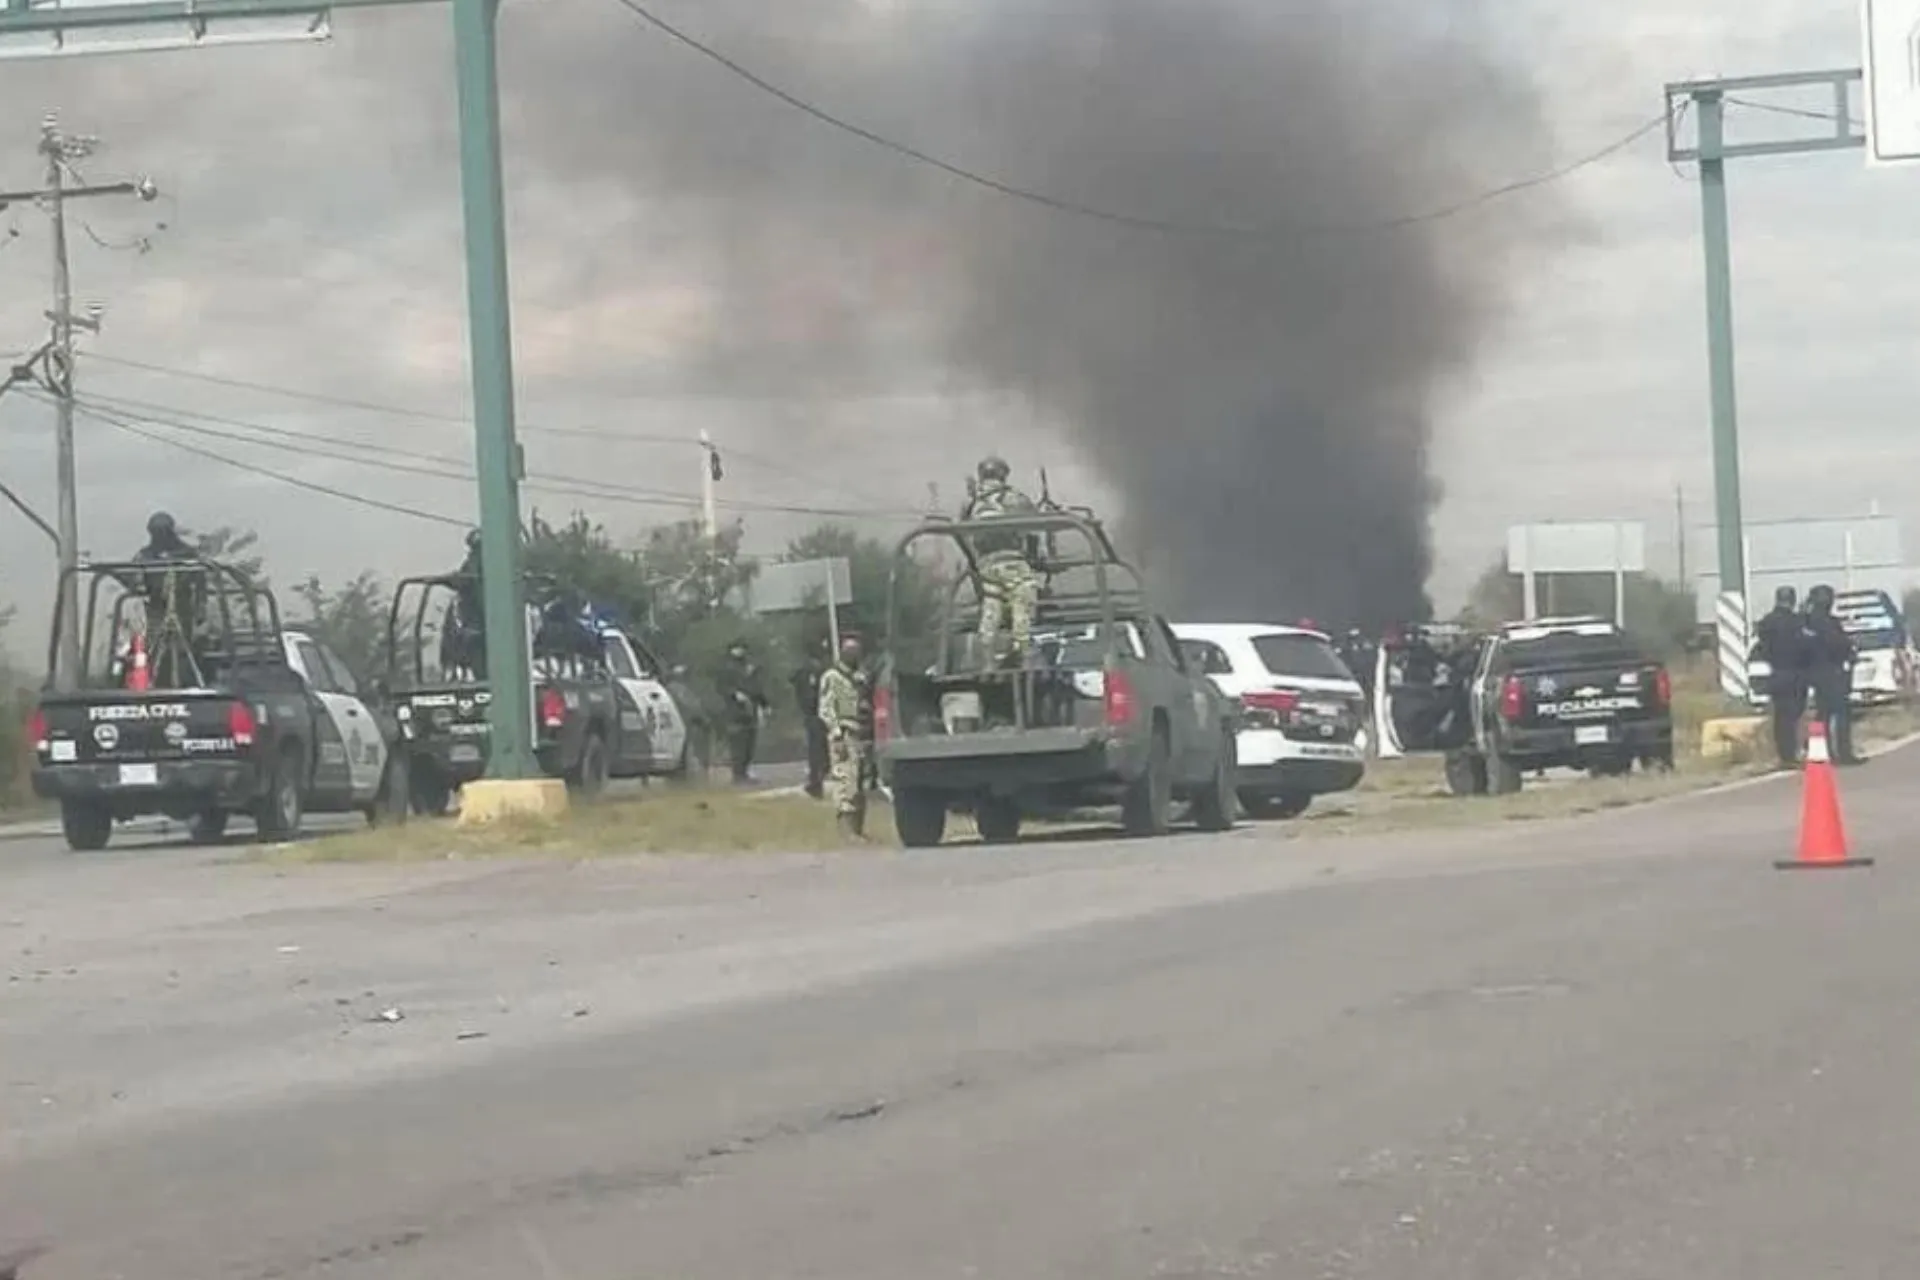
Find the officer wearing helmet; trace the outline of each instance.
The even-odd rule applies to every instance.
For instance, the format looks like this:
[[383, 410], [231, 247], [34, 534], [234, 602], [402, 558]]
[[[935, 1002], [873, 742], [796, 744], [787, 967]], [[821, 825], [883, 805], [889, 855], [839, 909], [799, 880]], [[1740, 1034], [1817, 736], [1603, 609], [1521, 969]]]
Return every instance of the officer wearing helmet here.
[[[197, 575], [151, 570], [141, 574], [136, 590], [145, 598], [146, 638], [155, 681], [163, 687], [173, 687], [186, 683], [182, 652], [190, 653], [194, 635], [202, 616], [201, 601], [204, 584]], [[163, 562], [195, 559], [196, 550], [183, 539], [172, 516], [164, 511], [156, 511], [147, 522], [148, 541], [133, 556], [137, 562]]]
[[[1038, 594], [1038, 576], [1028, 554], [1028, 535], [1017, 533], [985, 530], [971, 536], [978, 569], [981, 607], [977, 638], [981, 662], [996, 666], [1005, 660], [998, 648], [1003, 611], [1007, 616], [1012, 634], [1012, 652], [1016, 662], [1023, 661], [1030, 645], [1033, 614]], [[1037, 510], [1031, 498], [1009, 483], [1010, 468], [1003, 458], [991, 455], [979, 463], [972, 497], [963, 515], [964, 520], [984, 520], [1030, 514]]]
[[441, 661], [444, 668], [465, 670], [477, 679], [485, 679], [486, 662], [482, 584], [481, 529], [473, 528], [466, 534], [464, 559], [452, 576], [453, 603], [442, 632]]

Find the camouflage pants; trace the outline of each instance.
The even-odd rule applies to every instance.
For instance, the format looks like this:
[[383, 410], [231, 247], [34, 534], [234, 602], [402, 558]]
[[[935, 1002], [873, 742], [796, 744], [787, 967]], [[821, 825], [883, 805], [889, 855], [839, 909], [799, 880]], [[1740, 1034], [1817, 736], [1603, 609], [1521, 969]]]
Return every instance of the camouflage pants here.
[[828, 793], [834, 804], [836, 813], [842, 815], [858, 814], [864, 811], [866, 801], [863, 777], [868, 756], [868, 745], [853, 733], [842, 732], [832, 735], [829, 742]]
[[978, 632], [978, 644], [981, 662], [990, 662], [998, 657], [998, 642], [1003, 608], [1009, 616], [1013, 652], [1024, 658], [1030, 643], [1033, 615], [1038, 592], [1038, 577], [1031, 565], [1021, 559], [1009, 557], [985, 562], [980, 568], [982, 598]]

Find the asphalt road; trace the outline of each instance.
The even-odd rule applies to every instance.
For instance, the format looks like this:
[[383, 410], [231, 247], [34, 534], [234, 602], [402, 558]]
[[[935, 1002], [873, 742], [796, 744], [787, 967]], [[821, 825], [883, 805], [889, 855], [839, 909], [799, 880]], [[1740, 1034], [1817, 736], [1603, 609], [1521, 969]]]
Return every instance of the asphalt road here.
[[1918, 754], [1909, 750], [1844, 776], [1849, 828], [1874, 871], [1780, 874], [1768, 862], [1791, 848], [1797, 794], [1783, 781], [1584, 819], [1368, 840], [1277, 842], [1259, 829], [1146, 843], [773, 860], [656, 860], [576, 866], [260, 869], [203, 852], [97, 861], [0, 861], [0, 938], [7, 950], [0, 1239], [51, 1243], [27, 1278], [414, 1277], [928, 1280], [944, 1277], [1278, 1277], [1284, 1280], [1759, 1280], [1920, 1275], [1911, 1187], [1920, 1176], [1920, 872], [1910, 851]]

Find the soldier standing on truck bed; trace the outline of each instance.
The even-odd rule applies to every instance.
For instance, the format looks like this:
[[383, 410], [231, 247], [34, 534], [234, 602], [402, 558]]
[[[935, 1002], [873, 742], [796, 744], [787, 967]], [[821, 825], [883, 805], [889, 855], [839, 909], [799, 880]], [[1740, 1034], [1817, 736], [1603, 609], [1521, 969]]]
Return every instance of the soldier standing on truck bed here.
[[[980, 662], [989, 668], [1003, 664], [1005, 656], [997, 650], [1003, 608], [1010, 617], [1013, 658], [1023, 664], [1031, 641], [1031, 625], [1038, 592], [1038, 576], [1028, 556], [1027, 536], [1019, 533], [981, 532], [973, 536], [973, 549], [978, 564], [981, 594], [978, 642]], [[1009, 483], [1010, 468], [1004, 459], [992, 455], [977, 464], [977, 484], [962, 517], [967, 521], [1030, 514], [1037, 510], [1031, 498]]]
[[848, 636], [842, 640], [837, 662], [821, 677], [817, 716], [828, 734], [831, 794], [842, 835], [863, 839], [866, 802], [864, 786], [865, 761], [868, 753], [861, 716], [861, 687], [865, 682], [861, 669], [862, 647], [858, 637]]

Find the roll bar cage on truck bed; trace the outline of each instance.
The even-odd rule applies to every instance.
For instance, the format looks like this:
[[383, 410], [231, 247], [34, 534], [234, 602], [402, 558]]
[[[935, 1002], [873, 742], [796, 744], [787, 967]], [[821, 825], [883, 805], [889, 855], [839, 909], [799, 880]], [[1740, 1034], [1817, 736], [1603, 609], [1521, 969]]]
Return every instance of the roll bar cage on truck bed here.
[[[874, 723], [879, 773], [892, 792], [895, 819], [904, 845], [938, 844], [950, 809], [972, 811], [984, 840], [1014, 839], [1026, 812], [1118, 803], [1129, 834], [1164, 833], [1176, 795], [1192, 802], [1195, 820], [1206, 829], [1224, 829], [1235, 820], [1234, 711], [1206, 675], [1190, 671], [1166, 620], [1151, 610], [1138, 573], [1120, 557], [1092, 513], [1056, 508], [978, 520], [927, 519], [900, 540], [890, 581], [887, 643], [875, 684]], [[1028, 559], [1040, 580], [1034, 615], [1034, 649], [1011, 668], [965, 652], [990, 584], [983, 581], [973, 536], [987, 532], [1026, 538]], [[956, 547], [962, 567], [941, 602], [931, 647], [903, 631], [901, 566], [927, 538]]]

